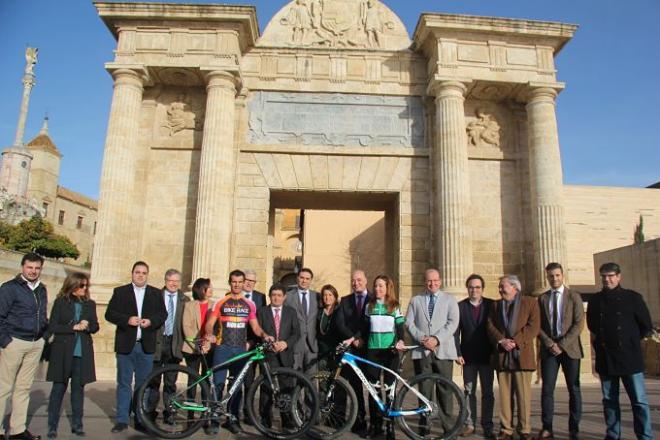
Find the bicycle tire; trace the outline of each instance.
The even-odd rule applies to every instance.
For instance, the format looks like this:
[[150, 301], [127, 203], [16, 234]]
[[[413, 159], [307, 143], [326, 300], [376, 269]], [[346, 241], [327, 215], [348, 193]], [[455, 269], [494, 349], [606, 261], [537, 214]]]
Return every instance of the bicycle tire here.
[[[193, 404], [207, 407], [208, 399], [211, 394], [207, 381], [201, 381], [189, 389], [187, 384], [196, 382], [200, 377], [195, 371], [188, 367], [180, 365], [168, 365], [156, 369], [151, 372], [136, 393], [136, 402], [135, 409], [138, 419], [149, 433], [160, 438], [171, 439], [179, 439], [189, 437], [201, 428], [204, 423], [210, 421], [210, 415], [208, 411], [188, 411], [184, 409], [177, 409], [175, 402], [180, 405], [185, 403], [189, 406]], [[156, 408], [152, 408], [149, 404], [149, 394], [151, 390], [149, 385], [154, 378], [165, 373], [172, 373], [177, 372], [177, 380], [182, 374], [186, 376], [185, 384], [180, 392], [181, 384], [177, 388], [177, 393], [172, 395], [169, 402], [163, 402], [159, 398]], [[152, 414], [155, 409], [157, 416], [159, 408], [161, 416], [166, 412], [172, 415], [173, 424], [167, 423], [164, 419], [160, 420]], [[195, 396], [191, 398], [193, 389]]]
[[307, 433], [317, 419], [319, 411], [318, 395], [310, 379], [300, 372], [289, 368], [275, 368], [270, 370], [270, 375], [274, 382], [282, 388], [278, 395], [273, 397], [271, 385], [264, 374], [259, 375], [250, 386], [247, 393], [247, 410], [248, 416], [256, 429], [264, 436], [279, 440], [288, 440], [300, 437]]
[[[432, 396], [425, 396], [432, 402], [432, 411], [430, 416], [414, 415], [396, 417], [397, 423], [402, 431], [410, 438], [414, 440], [443, 439], [454, 439], [460, 432], [467, 415], [467, 409], [463, 392], [455, 383], [436, 373], [425, 373], [414, 377], [407, 383], [411, 387], [424, 388], [431, 391]], [[411, 401], [420, 404], [419, 399], [410, 389], [402, 387], [397, 394], [395, 402], [395, 410], [401, 410], [411, 407]], [[408, 406], [404, 405], [408, 398]], [[438, 398], [441, 395], [443, 399]]]
[[351, 429], [357, 417], [358, 410], [357, 405], [357, 397], [355, 392], [346, 379], [342, 377], [334, 378], [334, 389], [331, 395], [328, 395], [328, 389], [327, 382], [334, 374], [330, 372], [318, 372], [311, 377], [318, 390], [319, 396], [319, 418], [317, 423], [308, 431], [308, 436], [320, 440], [329, 440], [334, 439], [342, 435]]

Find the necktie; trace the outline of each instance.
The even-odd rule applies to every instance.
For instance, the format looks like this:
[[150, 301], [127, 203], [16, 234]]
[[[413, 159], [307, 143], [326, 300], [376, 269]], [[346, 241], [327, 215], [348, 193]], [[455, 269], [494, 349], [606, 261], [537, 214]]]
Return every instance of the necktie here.
[[305, 317], [306, 316], [308, 315], [308, 310], [307, 293], [309, 292], [305, 291], [303, 291], [301, 292], [302, 296], [302, 306]]
[[251, 300], [251, 292], [246, 292], [245, 294], [245, 298], [249, 300]]
[[279, 339], [280, 327], [280, 310], [281, 309], [277, 308], [275, 309], [274, 310], [275, 314], [274, 318], [276, 335], [276, 339], [280, 340]]
[[429, 297], [428, 307], [429, 317], [431, 318], [433, 314], [435, 302], [436, 300], [435, 295], [431, 294]]
[[363, 304], [364, 299], [364, 295], [362, 294], [357, 294], [357, 305], [358, 315], [361, 316], [362, 316], [363, 311], [363, 307], [364, 303]]
[[557, 338], [558, 337], [558, 333], [557, 329], [558, 325], [558, 298], [559, 292], [557, 291], [553, 291], [552, 298], [552, 304], [553, 308], [552, 313], [552, 334], [553, 338]]
[[173, 333], [174, 315], [175, 314], [174, 309], [174, 294], [168, 294], [168, 314], [167, 319], [165, 325], [165, 335], [170, 337]]

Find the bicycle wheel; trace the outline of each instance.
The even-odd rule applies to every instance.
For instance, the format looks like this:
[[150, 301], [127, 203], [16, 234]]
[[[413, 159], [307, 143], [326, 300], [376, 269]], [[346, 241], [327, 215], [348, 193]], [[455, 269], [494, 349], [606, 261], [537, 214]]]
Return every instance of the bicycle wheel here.
[[[424, 414], [417, 414], [397, 417], [397, 422], [399, 426], [408, 437], [414, 440], [439, 439], [451, 439], [457, 436], [461, 429], [467, 415], [467, 410], [462, 390], [453, 382], [435, 373], [426, 373], [414, 377], [408, 384], [411, 387], [415, 388], [430, 401], [431, 412]], [[396, 398], [395, 409], [399, 411], [413, 410], [424, 406], [421, 400], [412, 390], [404, 386], [399, 391]]]
[[333, 378], [333, 373], [327, 372], [319, 372], [312, 376], [312, 380], [319, 395], [319, 418], [315, 425], [309, 430], [308, 435], [316, 439], [323, 440], [328, 440], [337, 438], [349, 430], [353, 425], [357, 416], [358, 411], [356, 394], [348, 382], [343, 377]]
[[303, 374], [295, 370], [287, 368], [276, 368], [270, 370], [271, 383], [263, 373], [256, 378], [247, 392], [248, 416], [258, 431], [265, 436], [280, 440], [287, 440], [297, 438], [305, 434], [317, 420], [319, 411], [318, 395], [312, 382]]
[[[204, 380], [200, 381], [200, 376], [192, 369], [179, 365], [168, 365], [154, 370], [137, 391], [135, 409], [137, 417], [144, 427], [152, 434], [158, 437], [168, 439], [179, 439], [191, 436], [205, 424], [210, 421], [209, 401], [211, 397], [208, 382]], [[177, 390], [164, 403], [160, 397], [159, 391], [152, 387], [154, 378], [166, 374], [177, 375]]]

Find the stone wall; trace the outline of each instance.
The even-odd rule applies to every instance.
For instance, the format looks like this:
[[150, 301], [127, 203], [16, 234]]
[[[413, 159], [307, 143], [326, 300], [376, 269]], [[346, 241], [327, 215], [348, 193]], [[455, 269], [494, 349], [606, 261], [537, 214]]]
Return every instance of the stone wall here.
[[[567, 245], [568, 252], [567, 271], [570, 284], [590, 286], [594, 284], [594, 254], [632, 244], [635, 227], [638, 223], [640, 214], [644, 219], [644, 229], [647, 240], [660, 237], [660, 190], [654, 189], [599, 187], [565, 185], [564, 190]], [[595, 286], [600, 286], [599, 280], [596, 280]]]
[[595, 254], [593, 258], [595, 283], [600, 286], [600, 278], [597, 272], [599, 266], [607, 262], [615, 262], [621, 266], [622, 276], [621, 285], [629, 289], [635, 290], [643, 295], [655, 326], [660, 326], [660, 239], [646, 241], [642, 244], [636, 244], [606, 251]]

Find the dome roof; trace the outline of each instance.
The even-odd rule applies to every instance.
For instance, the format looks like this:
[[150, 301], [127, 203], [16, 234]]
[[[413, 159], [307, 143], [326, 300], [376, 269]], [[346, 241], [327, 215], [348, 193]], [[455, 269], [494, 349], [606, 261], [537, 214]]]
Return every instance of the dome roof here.
[[40, 131], [35, 138], [29, 141], [26, 145], [28, 149], [33, 150], [40, 149], [61, 157], [61, 154], [57, 148], [55, 144], [51, 138], [48, 131], [48, 117], [44, 117], [44, 122]]

